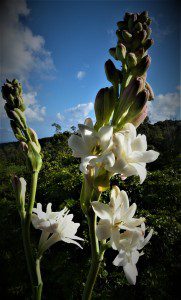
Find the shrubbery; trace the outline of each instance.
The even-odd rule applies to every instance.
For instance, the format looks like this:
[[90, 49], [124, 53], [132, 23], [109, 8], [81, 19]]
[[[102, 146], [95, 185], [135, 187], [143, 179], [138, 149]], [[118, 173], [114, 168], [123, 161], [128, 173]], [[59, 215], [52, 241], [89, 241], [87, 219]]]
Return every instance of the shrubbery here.
[[[146, 134], [150, 146], [161, 153], [159, 159], [148, 166], [148, 176], [144, 183], [140, 185], [137, 178], [129, 178], [123, 182], [118, 176], [112, 177], [111, 185], [116, 184], [127, 192], [131, 201], [139, 204], [139, 214], [145, 216], [147, 220], [147, 226], [154, 229], [154, 234], [149, 245], [145, 250], [145, 254], [138, 264], [139, 274], [136, 286], [130, 286], [127, 282], [121, 268], [117, 268], [111, 263], [115, 256], [114, 250], [107, 250], [94, 293], [94, 299], [177, 299], [176, 292], [176, 285], [178, 280], [179, 258], [179, 231], [180, 227], [179, 196], [180, 191], [178, 169], [179, 121], [166, 121], [151, 125], [147, 123], [140, 126], [139, 131]], [[81, 186], [82, 176], [79, 171], [79, 160], [72, 157], [71, 152], [67, 145], [68, 132], [57, 134], [53, 137], [40, 140], [42, 146], [44, 163], [40, 175], [36, 201], [46, 204], [52, 202], [54, 210], [62, 208], [66, 205], [75, 214], [75, 222], [80, 222], [79, 236], [83, 236], [85, 240], [83, 250], [64, 243], [57, 243], [46, 254], [42, 262], [42, 271], [44, 279], [44, 299], [80, 299], [89, 266], [88, 258], [90, 253], [86, 220], [80, 210], [79, 195]], [[0, 244], [1, 274], [1, 295], [5, 295], [5, 299], [30, 299], [28, 287], [28, 278], [21, 236], [20, 219], [17, 210], [11, 183], [11, 176], [15, 174], [30, 179], [24, 164], [23, 158], [16, 142], [0, 146], [0, 177], [1, 181], [0, 196], [1, 239]], [[34, 243], [38, 243], [39, 233], [34, 228]], [[103, 195], [105, 203], [109, 198], [106, 191]]]

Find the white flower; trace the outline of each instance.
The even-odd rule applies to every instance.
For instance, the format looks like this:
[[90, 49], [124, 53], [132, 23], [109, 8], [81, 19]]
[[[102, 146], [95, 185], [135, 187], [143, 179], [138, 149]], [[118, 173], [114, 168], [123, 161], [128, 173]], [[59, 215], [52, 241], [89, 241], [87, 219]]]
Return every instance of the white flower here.
[[145, 218], [138, 218], [140, 219], [133, 218], [136, 210], [136, 205], [134, 202], [129, 208], [129, 202], [128, 197], [125, 191], [120, 191], [118, 187], [114, 186], [111, 191], [110, 201], [109, 205], [101, 203], [102, 202], [95, 201], [91, 203], [94, 211], [99, 218], [101, 219], [98, 224], [96, 233], [99, 240], [110, 239], [111, 246], [115, 249], [117, 249], [116, 246], [117, 241], [119, 238], [120, 232], [119, 234], [120, 229], [133, 231], [138, 230], [137, 226], [144, 222]]
[[119, 239], [116, 244], [117, 246], [117, 250], [119, 250], [119, 253], [114, 260], [113, 263], [116, 266], [123, 266], [123, 269], [126, 277], [129, 283], [134, 285], [136, 282], [136, 278], [138, 274], [137, 267], [136, 269], [136, 264], [138, 261], [140, 256], [144, 254], [142, 251], [140, 254], [138, 250], [141, 250], [149, 241], [152, 235], [153, 231], [153, 230], [150, 231], [146, 238], [144, 238], [145, 232], [145, 224], [143, 223], [142, 222], [141, 227], [138, 231], [125, 231], [124, 233], [120, 234]]
[[42, 253], [52, 245], [58, 241], [62, 241], [75, 244], [82, 248], [80, 244], [74, 240], [83, 240], [82, 238], [78, 237], [75, 235], [80, 224], [79, 223], [75, 223], [72, 221], [73, 217], [73, 214], [68, 214], [69, 212], [67, 208], [66, 207], [62, 210], [58, 212], [52, 212], [51, 207], [52, 204], [50, 202], [47, 206], [46, 212], [42, 212], [42, 205], [39, 203], [37, 203], [37, 208], [33, 208], [32, 221], [33, 226], [37, 229], [43, 230], [42, 231], [42, 232], [39, 244], [39, 251]]
[[152, 162], [158, 158], [159, 154], [158, 152], [151, 150], [147, 151], [147, 145], [146, 136], [140, 134], [136, 135], [136, 129], [132, 123], [126, 123], [121, 132], [115, 133], [114, 140], [114, 153], [116, 158], [114, 166], [108, 170], [114, 174], [120, 174], [125, 177], [133, 175], [138, 175], [140, 178], [140, 184], [144, 181], [146, 177], [146, 163]]
[[[108, 125], [101, 127], [98, 132], [94, 129], [92, 120], [89, 118], [87, 118], [84, 124], [78, 124], [79, 129], [77, 133], [72, 135], [71, 136], [68, 141], [68, 145], [73, 151], [73, 156], [81, 158], [80, 170], [85, 174], [89, 173], [90, 168], [94, 169], [95, 167], [99, 168], [103, 166], [107, 167], [111, 167], [115, 164], [115, 159], [114, 155], [111, 151], [113, 144], [113, 139], [112, 141], [113, 133], [113, 127]], [[96, 168], [95, 172], [96, 174]]]

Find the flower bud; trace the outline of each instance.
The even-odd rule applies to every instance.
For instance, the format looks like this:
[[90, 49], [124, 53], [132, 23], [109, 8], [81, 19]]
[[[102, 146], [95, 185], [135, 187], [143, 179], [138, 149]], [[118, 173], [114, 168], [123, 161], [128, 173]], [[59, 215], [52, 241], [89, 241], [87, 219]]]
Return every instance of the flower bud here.
[[132, 34], [127, 31], [128, 30], [123, 30], [122, 32], [122, 36], [126, 42], [130, 42], [132, 39]]
[[125, 28], [126, 23], [124, 21], [121, 21], [117, 22], [118, 29], [122, 29], [121, 30]]
[[141, 31], [143, 28], [142, 24], [139, 22], [137, 23], [136, 23], [134, 27], [134, 31]]
[[26, 186], [26, 182], [24, 178], [18, 178], [18, 176], [14, 176], [13, 180], [12, 178], [12, 183], [15, 194], [15, 196], [17, 201], [19, 213], [20, 213], [21, 217], [24, 217], [25, 215], [25, 200]]
[[125, 60], [126, 54], [126, 47], [121, 43], [119, 43], [116, 48], [116, 55], [118, 60], [123, 62]]
[[133, 53], [128, 53], [126, 57], [126, 60], [128, 68], [130, 68], [130, 69], [136, 66], [137, 62], [137, 59], [135, 54]]
[[17, 108], [15, 108], [14, 111], [16, 112], [20, 119], [22, 123], [24, 128], [26, 128], [27, 124], [26, 126], [26, 120], [25, 116], [21, 110]]
[[21, 130], [20, 129], [17, 125], [15, 121], [14, 120], [10, 120], [10, 124], [16, 138], [20, 141], [26, 141], [26, 139], [23, 135]]
[[20, 146], [21, 150], [27, 154], [28, 152], [28, 147], [27, 143], [26, 143], [22, 141], [21, 143], [20, 141]]
[[110, 55], [116, 60], [118, 59], [116, 53], [116, 48], [110, 48], [109, 51]]
[[154, 44], [154, 40], [153, 39], [149, 39], [145, 41], [143, 45], [145, 51], [149, 48]]
[[146, 103], [143, 108], [141, 112], [139, 112], [141, 113], [137, 115], [131, 122], [136, 128], [141, 124], [143, 123], [143, 122], [147, 116], [148, 112], [148, 107], [147, 103]]
[[139, 63], [138, 63], [134, 69], [132, 69], [132, 75], [136, 76], [140, 76], [144, 75], [148, 68], [149, 68], [151, 61], [151, 60], [150, 56], [146, 55], [146, 57], [145, 55]]
[[104, 88], [99, 91], [96, 97], [94, 106], [96, 118], [96, 127], [97, 129], [106, 124], [108, 124], [112, 114], [115, 107], [115, 97], [114, 92], [112, 87], [110, 88]]
[[105, 66], [105, 70], [106, 76], [109, 82], [110, 81], [114, 86], [114, 84], [118, 84], [119, 82], [119, 70], [117, 70], [114, 64], [111, 60], [107, 60], [109, 61], [106, 61]]
[[118, 106], [114, 113], [113, 118], [113, 122], [112, 120], [113, 125], [115, 125], [119, 123], [124, 119], [127, 114], [129, 109], [135, 100], [136, 97], [138, 93], [139, 93], [143, 90], [144, 86], [144, 79], [142, 78], [135, 78], [137, 79], [133, 79], [125, 89], [122, 95]]
[[40, 142], [39, 144], [38, 138], [36, 133], [32, 128], [28, 128], [28, 131], [30, 135], [32, 142], [34, 142], [36, 144], [38, 153], [40, 153], [41, 149]]

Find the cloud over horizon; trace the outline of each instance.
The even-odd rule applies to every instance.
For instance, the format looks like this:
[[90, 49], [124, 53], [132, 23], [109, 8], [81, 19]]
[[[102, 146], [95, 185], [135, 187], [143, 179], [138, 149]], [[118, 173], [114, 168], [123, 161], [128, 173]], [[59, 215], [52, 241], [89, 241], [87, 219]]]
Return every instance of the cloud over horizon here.
[[63, 122], [63, 124], [66, 129], [70, 129], [70, 127], [74, 125], [75, 126], [80, 123], [84, 123], [85, 119], [90, 116], [89, 114], [93, 115], [92, 114], [94, 107], [94, 106], [93, 102], [89, 102], [87, 103], [83, 103], [67, 109], [63, 113], [58, 112], [56, 116], [58, 117], [56, 118]]
[[170, 119], [179, 119], [180, 117], [180, 93], [178, 92], [174, 92], [172, 93], [160, 94], [156, 96], [153, 102], [151, 100], [149, 103], [149, 116], [151, 123], [155, 123], [159, 121], [162, 121]]

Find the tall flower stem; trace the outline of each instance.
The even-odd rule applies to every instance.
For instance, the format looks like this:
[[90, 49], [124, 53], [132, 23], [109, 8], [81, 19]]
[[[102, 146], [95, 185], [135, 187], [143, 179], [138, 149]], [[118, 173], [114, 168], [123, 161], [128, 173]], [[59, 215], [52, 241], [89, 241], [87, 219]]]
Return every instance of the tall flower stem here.
[[91, 266], [89, 272], [84, 290], [82, 299], [85, 300], [90, 300], [92, 295], [92, 293], [99, 271], [101, 262], [103, 259], [103, 254], [101, 251], [100, 253], [99, 244], [96, 234], [96, 226], [97, 218], [94, 212], [91, 208], [87, 216], [88, 224], [89, 228], [89, 232], [91, 245], [91, 256], [92, 254], [91, 262]]
[[38, 261], [35, 262], [32, 249], [30, 237], [30, 228], [31, 220], [32, 210], [34, 206], [36, 191], [37, 188], [38, 172], [36, 171], [32, 173], [31, 178], [31, 186], [30, 197], [27, 209], [26, 208], [26, 213], [25, 217], [22, 221], [22, 225], [23, 239], [24, 246], [27, 263], [29, 273], [31, 281], [32, 288], [33, 294], [33, 298], [37, 300], [40, 300], [41, 298], [42, 287], [42, 283], [40, 271], [40, 262]]

